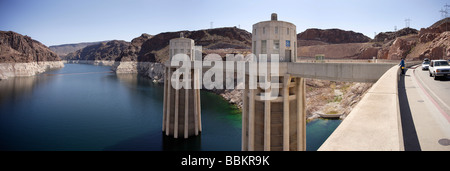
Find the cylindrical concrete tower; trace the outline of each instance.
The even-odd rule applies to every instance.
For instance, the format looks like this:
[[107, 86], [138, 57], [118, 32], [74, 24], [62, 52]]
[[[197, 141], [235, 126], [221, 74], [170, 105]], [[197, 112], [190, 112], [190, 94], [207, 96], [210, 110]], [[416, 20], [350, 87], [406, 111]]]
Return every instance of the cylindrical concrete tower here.
[[297, 55], [297, 39], [296, 26], [291, 23], [283, 21], [278, 21], [276, 13], [272, 13], [271, 20], [257, 23], [253, 25], [252, 36], [252, 51], [258, 58], [260, 54], [267, 54], [269, 60], [271, 54], [279, 54], [280, 61], [287, 62], [295, 62]]
[[[191, 84], [189, 89], [182, 88], [178, 89], [173, 88], [171, 79], [173, 74], [177, 68], [169, 66], [171, 65], [166, 63], [164, 86], [163, 122], [162, 131], [168, 136], [173, 136], [175, 139], [181, 136], [185, 138], [198, 135], [201, 131], [201, 120], [200, 89], [194, 89], [194, 83], [199, 80], [198, 73], [196, 74], [193, 68], [189, 75], [190, 79], [189, 84]], [[195, 47], [194, 40], [182, 37], [170, 40], [169, 51], [169, 63], [175, 54], [187, 54], [192, 62], [195, 56]], [[181, 75], [179, 80], [185, 79], [186, 75]]]
[[[277, 15], [272, 13], [272, 20], [258, 23], [253, 26], [253, 53], [257, 55], [266, 53], [269, 54], [275, 54], [272, 52], [280, 52], [280, 60], [285, 58], [284, 62], [279, 62], [279, 71], [277, 75], [270, 75], [266, 77], [258, 77], [257, 82], [260, 83], [270, 82], [270, 88], [264, 89], [260, 87], [251, 89], [249, 85], [249, 74], [246, 78], [246, 84], [243, 97], [242, 134], [242, 151], [304, 151], [306, 148], [306, 120], [305, 82], [304, 78], [294, 77], [288, 74], [285, 69], [290, 61], [295, 62], [293, 56], [296, 56], [296, 38], [295, 25], [287, 22], [277, 21]], [[271, 61], [267, 66], [267, 70], [271, 71]], [[270, 94], [271, 98], [264, 98], [266, 94]], [[265, 67], [260, 63], [258, 67]], [[290, 41], [291, 45], [287, 45]]]

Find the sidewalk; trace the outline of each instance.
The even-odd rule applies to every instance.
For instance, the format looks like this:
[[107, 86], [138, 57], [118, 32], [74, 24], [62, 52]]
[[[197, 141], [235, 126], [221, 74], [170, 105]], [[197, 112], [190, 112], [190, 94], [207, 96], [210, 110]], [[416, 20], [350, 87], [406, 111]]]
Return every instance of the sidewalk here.
[[[401, 105], [407, 103], [406, 107], [401, 108], [402, 118], [402, 123], [404, 142], [406, 151], [415, 151], [419, 150], [426, 151], [450, 151], [450, 145], [442, 145], [438, 142], [446, 142], [446, 139], [450, 139], [450, 124], [445, 117], [440, 114], [440, 112], [430, 98], [420, 86], [413, 69], [412, 68], [407, 70], [406, 74], [401, 78], [404, 82], [399, 82], [399, 96], [401, 107], [406, 105]], [[406, 92], [406, 100], [401, 98], [401, 91]], [[402, 91], [401, 88], [405, 88]]]

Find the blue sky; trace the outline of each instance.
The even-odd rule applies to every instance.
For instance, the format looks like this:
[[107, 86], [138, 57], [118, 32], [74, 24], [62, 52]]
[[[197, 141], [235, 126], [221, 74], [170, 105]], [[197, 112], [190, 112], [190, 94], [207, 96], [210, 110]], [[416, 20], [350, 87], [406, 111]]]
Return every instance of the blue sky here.
[[0, 30], [7, 31], [11, 30], [31, 37], [48, 46], [61, 44], [110, 40], [116, 39], [130, 41], [144, 33], [155, 35], [162, 32], [185, 30], [197, 30], [210, 28], [210, 23], [213, 22], [213, 27], [227, 27], [238, 26], [249, 31], [254, 23], [270, 19], [270, 14], [274, 12], [278, 13], [278, 19], [290, 22], [297, 26], [297, 32], [301, 32], [309, 28], [318, 28], [322, 29], [335, 28], [360, 32], [373, 38], [375, 32], [393, 31], [395, 26], [400, 29], [405, 27], [405, 18], [411, 18], [410, 27], [418, 29], [429, 26], [442, 18], [440, 11], [448, 1], [444, 0], [225, 0], [97, 0], [0, 0]]

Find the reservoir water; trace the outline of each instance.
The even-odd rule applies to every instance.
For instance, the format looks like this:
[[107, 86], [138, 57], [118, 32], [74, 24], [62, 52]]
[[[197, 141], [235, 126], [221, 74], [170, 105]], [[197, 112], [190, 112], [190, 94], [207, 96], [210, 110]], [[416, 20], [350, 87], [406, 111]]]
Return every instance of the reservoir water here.
[[[209, 92], [201, 91], [202, 123], [203, 131], [200, 136], [185, 140], [169, 138], [162, 135], [162, 114], [163, 86], [153, 83], [150, 79], [134, 74], [117, 74], [110, 72], [110, 67], [79, 64], [66, 64], [64, 68], [47, 72], [33, 77], [12, 78], [0, 81], [0, 150], [36, 151], [41, 150], [128, 150], [151, 151], [169, 150], [214, 151], [239, 151], [241, 147], [241, 113], [237, 108], [229, 104], [219, 96]], [[307, 125], [307, 150], [312, 151], [317, 150], [320, 146], [339, 124], [340, 120], [319, 120], [310, 121]]]

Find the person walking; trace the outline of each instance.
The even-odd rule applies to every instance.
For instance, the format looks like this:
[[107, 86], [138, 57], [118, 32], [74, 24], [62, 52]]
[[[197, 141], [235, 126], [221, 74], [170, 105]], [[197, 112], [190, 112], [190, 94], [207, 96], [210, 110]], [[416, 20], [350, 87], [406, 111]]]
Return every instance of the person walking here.
[[402, 71], [402, 75], [406, 74], [405, 73], [405, 63], [404, 58], [402, 58], [400, 63], [399, 66], [401, 67]]

